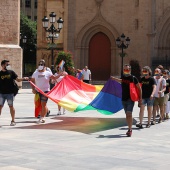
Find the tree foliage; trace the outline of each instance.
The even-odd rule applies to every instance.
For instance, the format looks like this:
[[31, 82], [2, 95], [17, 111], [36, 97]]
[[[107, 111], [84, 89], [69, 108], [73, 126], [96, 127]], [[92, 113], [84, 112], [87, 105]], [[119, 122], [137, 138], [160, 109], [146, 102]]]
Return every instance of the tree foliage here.
[[[37, 23], [29, 19], [28, 18], [28, 17], [21, 12], [20, 15], [20, 35], [21, 33], [20, 45], [23, 49], [24, 47], [25, 60], [29, 59], [30, 56], [34, 56], [33, 60], [36, 61], [36, 43], [37, 27]], [[25, 36], [27, 37], [27, 41], [25, 45], [23, 42], [23, 37]]]
[[68, 51], [68, 52], [63, 51], [59, 51], [57, 57], [56, 62], [56, 66], [59, 65], [59, 64], [62, 60], [65, 61], [64, 67], [66, 72], [71, 75], [75, 75], [74, 74], [73, 66], [74, 67], [73, 57], [72, 53]]

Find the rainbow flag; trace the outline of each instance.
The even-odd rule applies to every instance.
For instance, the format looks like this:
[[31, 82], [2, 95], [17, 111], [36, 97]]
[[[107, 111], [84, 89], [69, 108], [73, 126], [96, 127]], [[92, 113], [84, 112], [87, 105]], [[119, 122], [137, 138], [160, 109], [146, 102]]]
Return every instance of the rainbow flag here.
[[42, 108], [41, 105], [39, 93], [36, 93], [34, 97], [35, 111], [35, 117], [39, 117], [38, 116], [40, 113]]
[[79, 106], [76, 110], [76, 111], [85, 110], [97, 110], [101, 113], [108, 115], [115, 113], [119, 111], [123, 108], [121, 100], [122, 96], [122, 89], [121, 84], [113, 80], [109, 79], [94, 100], [85, 107], [83, 108], [81, 107], [80, 109]]
[[85, 110], [97, 110], [102, 113], [105, 114], [112, 114], [117, 112], [123, 108], [122, 106], [121, 99], [121, 84], [117, 83], [116, 81], [110, 80], [106, 83], [104, 87], [100, 85], [91, 85], [83, 82], [72, 76], [68, 75], [63, 78], [62, 81], [57, 84], [50, 92], [46, 94], [44, 93], [40, 90], [31, 82], [31, 84], [35, 86], [39, 91], [41, 93], [49, 98], [53, 101], [69, 111], [75, 112]]
[[63, 70], [63, 65], [64, 67], [65, 62], [66, 61], [62, 60], [61, 61], [59, 64], [60, 69]]

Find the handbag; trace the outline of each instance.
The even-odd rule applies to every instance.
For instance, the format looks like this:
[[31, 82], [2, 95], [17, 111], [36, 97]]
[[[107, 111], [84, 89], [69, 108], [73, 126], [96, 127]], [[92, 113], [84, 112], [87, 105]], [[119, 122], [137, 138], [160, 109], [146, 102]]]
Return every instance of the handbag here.
[[19, 88], [16, 82], [15, 81], [14, 79], [13, 82], [13, 92], [15, 97], [18, 93], [19, 89]]
[[140, 98], [139, 91], [138, 87], [135, 85], [134, 80], [134, 75], [132, 78], [133, 80], [134, 81], [129, 84], [130, 92], [130, 97], [132, 101], [139, 101]]

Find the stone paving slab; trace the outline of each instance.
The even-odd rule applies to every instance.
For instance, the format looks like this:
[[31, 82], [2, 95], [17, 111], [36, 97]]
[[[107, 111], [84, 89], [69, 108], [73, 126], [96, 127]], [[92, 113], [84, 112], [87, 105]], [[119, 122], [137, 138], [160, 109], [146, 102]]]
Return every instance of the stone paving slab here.
[[[125, 123], [107, 128], [103, 127], [103, 122], [109, 122], [108, 117], [113, 123], [121, 119], [123, 123], [125, 116], [123, 110], [116, 114], [107, 116], [97, 112], [98, 111], [86, 111], [75, 113], [68, 112], [67, 110], [65, 115], [60, 116], [56, 116], [57, 110], [57, 105], [49, 100], [48, 105], [51, 111], [50, 116], [46, 118], [46, 122], [44, 126], [35, 124], [37, 119], [33, 117], [34, 113], [34, 106], [33, 102], [34, 96], [31, 92], [31, 89], [22, 89], [16, 97], [15, 103], [16, 113], [16, 119], [17, 125], [14, 127], [9, 126], [10, 122], [10, 116], [8, 107], [5, 103], [0, 120], [0, 170], [59, 170], [123, 170], [159, 170], [157, 169], [169, 170], [170, 164], [170, 121], [166, 121], [160, 124], [155, 125], [148, 129], [139, 129], [133, 126], [133, 134], [131, 138], [127, 137], [126, 136], [127, 127]], [[138, 120], [139, 108], [138, 108], [136, 103], [134, 110], [134, 125]], [[85, 134], [84, 130], [88, 129], [88, 126], [95, 128], [97, 128], [97, 132], [92, 130]], [[76, 127], [76, 125], [78, 130], [72, 130], [71, 128]], [[85, 125], [81, 122], [85, 120]], [[44, 128], [49, 126], [54, 128]], [[145, 112], [145, 118], [147, 115]]]

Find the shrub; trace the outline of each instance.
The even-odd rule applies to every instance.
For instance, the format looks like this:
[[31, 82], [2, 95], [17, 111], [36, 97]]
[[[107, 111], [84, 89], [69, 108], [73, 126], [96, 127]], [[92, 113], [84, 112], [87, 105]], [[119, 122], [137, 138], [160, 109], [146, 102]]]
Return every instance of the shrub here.
[[64, 67], [66, 72], [70, 75], [74, 75], [74, 73], [73, 66], [74, 68], [73, 56], [71, 52], [67, 51], [68, 52], [64, 51], [59, 51], [57, 55], [56, 63], [56, 67], [62, 60], [65, 61]]

